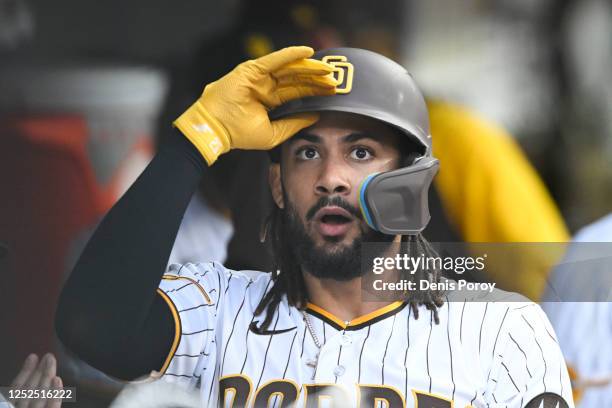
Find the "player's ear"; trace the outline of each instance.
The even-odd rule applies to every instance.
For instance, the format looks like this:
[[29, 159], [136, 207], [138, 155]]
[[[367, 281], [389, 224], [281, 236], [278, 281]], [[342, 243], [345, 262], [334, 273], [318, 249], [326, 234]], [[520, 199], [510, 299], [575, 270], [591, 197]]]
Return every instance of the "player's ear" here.
[[281, 176], [280, 165], [279, 163], [272, 163], [269, 168], [269, 175], [268, 179], [273, 199], [276, 204], [280, 209], [284, 208], [284, 201], [283, 196]]

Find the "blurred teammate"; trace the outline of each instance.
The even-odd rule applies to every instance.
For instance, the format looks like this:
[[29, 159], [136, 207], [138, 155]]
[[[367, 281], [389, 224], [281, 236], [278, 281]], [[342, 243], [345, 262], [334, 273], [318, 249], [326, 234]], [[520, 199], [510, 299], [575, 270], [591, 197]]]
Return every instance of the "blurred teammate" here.
[[[63, 387], [62, 379], [56, 375], [57, 365], [55, 358], [52, 354], [45, 354], [41, 360], [36, 354], [30, 354], [25, 360], [21, 369], [14, 379], [9, 388], [15, 392], [23, 390], [61, 390]], [[61, 399], [25, 398], [20, 398], [13, 400], [19, 408], [35, 407], [44, 408], [60, 408], [62, 404]], [[9, 408], [12, 406], [2, 398], [2, 394], [0, 394], [0, 407], [5, 407]]]
[[612, 335], [612, 277], [610, 271], [610, 249], [612, 245], [603, 243], [612, 243], [612, 213], [596, 222], [582, 229], [576, 234], [560, 267], [552, 272], [550, 285], [544, 297], [542, 306], [559, 336], [559, 343], [571, 372], [575, 399], [578, 407], [593, 408], [607, 406], [612, 400], [612, 346], [610, 342]]

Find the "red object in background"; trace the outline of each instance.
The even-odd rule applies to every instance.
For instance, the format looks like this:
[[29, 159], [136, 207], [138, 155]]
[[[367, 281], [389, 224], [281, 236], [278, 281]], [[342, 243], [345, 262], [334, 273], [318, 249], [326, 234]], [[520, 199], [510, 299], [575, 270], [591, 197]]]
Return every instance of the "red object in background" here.
[[15, 373], [27, 354], [31, 352], [42, 353], [53, 349], [53, 322], [56, 303], [66, 271], [67, 254], [78, 233], [93, 225], [108, 207], [108, 202], [97, 183], [86, 149], [88, 133], [85, 120], [77, 116], [29, 116], [8, 118], [0, 122], [0, 239], [9, 249], [9, 268], [0, 278], [0, 345], [0, 380]]

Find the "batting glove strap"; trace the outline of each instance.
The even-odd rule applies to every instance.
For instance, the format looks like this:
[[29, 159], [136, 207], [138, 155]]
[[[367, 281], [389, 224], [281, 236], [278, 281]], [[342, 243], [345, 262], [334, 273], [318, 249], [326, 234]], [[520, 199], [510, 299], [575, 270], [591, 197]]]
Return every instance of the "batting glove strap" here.
[[175, 120], [174, 124], [182, 133], [198, 150], [204, 158], [209, 166], [213, 164], [221, 154], [228, 152], [231, 147], [229, 133], [219, 121], [209, 114], [198, 100], [193, 105], [182, 114], [179, 118]]

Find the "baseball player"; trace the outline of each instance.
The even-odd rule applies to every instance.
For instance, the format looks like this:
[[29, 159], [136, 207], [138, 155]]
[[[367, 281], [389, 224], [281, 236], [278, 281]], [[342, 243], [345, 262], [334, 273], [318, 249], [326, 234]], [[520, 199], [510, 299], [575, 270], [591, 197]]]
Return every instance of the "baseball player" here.
[[[550, 274], [550, 284], [543, 297], [542, 307], [558, 334], [558, 340], [570, 370], [575, 403], [580, 408], [608, 406], [612, 400], [612, 347], [609, 340], [612, 333], [612, 279], [610, 273], [610, 242], [612, 242], [612, 213], [596, 222], [580, 229], [574, 237], [561, 264]], [[579, 333], [590, 333], [586, 337]]]
[[[531, 302], [509, 302], [510, 294], [496, 291], [493, 302], [477, 295], [460, 298], [438, 290], [411, 291], [398, 301], [364, 301], [362, 290], [361, 244], [376, 241], [383, 255], [399, 254], [401, 242], [428, 252], [430, 247], [420, 234], [428, 222], [427, 192], [438, 163], [432, 155], [426, 104], [411, 76], [395, 62], [366, 50], [340, 48], [317, 52], [307, 47], [290, 47], [242, 64], [221, 79], [208, 85], [199, 99], [174, 123], [181, 134], [161, 149], [144, 173], [103, 220], [80, 258], [63, 291], [58, 308], [56, 326], [61, 340], [84, 360], [111, 375], [130, 381], [155, 370], [168, 380], [199, 390], [202, 406], [305, 407], [573, 407], [568, 374], [552, 328], [539, 307]], [[231, 271], [216, 263], [190, 263], [164, 268], [180, 221], [205, 165], [212, 166], [219, 156], [233, 148], [271, 150], [270, 185], [276, 207], [265, 233], [274, 250], [276, 267], [273, 273]], [[437, 282], [442, 277], [420, 271], [412, 277]]]

